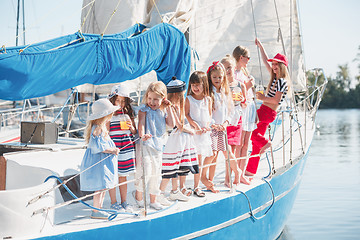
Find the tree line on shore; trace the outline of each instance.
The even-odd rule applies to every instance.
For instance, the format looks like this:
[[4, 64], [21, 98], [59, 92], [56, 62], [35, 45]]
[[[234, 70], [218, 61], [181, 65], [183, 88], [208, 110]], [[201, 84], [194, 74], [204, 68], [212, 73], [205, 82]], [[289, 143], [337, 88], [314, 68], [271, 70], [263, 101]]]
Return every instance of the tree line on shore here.
[[[322, 109], [337, 108], [337, 109], [360, 108], [360, 45], [359, 48], [359, 52], [354, 60], [355, 61], [359, 62], [358, 67], [358, 73], [355, 77], [355, 87], [351, 86], [352, 81], [349, 72], [348, 64], [338, 65], [338, 71], [335, 77], [329, 76], [327, 77], [328, 83], [323, 96], [322, 101], [319, 108]], [[308, 81], [308, 85], [313, 85], [315, 81], [316, 77], [313, 72], [309, 71], [307, 73]], [[324, 82], [324, 76], [320, 75], [317, 80], [320, 84]]]

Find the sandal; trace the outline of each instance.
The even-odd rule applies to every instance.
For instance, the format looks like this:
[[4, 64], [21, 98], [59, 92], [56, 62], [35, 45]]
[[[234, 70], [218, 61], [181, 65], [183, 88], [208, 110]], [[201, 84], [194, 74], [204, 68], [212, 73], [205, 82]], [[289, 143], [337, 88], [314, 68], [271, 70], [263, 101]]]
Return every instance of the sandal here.
[[190, 188], [186, 188], [185, 185], [182, 189], [181, 187], [181, 192], [186, 196], [188, 197], [191, 196], [192, 192], [192, 189]]
[[194, 190], [194, 194], [198, 197], [205, 197], [205, 193], [202, 191], [200, 187], [196, 187]]

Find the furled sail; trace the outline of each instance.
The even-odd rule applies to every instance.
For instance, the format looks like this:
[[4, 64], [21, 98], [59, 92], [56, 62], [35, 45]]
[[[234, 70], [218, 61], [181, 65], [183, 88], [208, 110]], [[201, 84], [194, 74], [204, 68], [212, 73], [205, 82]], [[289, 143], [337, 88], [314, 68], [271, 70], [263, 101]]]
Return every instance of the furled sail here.
[[82, 34], [78, 33], [31, 45], [27, 47], [25, 46], [10, 48], [0, 54], [0, 98], [8, 100], [18, 100], [44, 96], [86, 83], [97, 84], [95, 85], [120, 82], [136, 78], [153, 70], [156, 72], [158, 79], [166, 83], [174, 76], [185, 81], [189, 78], [190, 70], [190, 48], [182, 32], [169, 24], [163, 23], [148, 29], [143, 25], [136, 24], [120, 34], [106, 35]]

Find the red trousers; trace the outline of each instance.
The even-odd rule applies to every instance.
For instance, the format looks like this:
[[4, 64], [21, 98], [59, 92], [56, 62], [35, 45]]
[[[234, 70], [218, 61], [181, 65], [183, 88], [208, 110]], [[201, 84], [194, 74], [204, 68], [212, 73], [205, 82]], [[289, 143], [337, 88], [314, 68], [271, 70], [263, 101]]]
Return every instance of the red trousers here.
[[[259, 154], [262, 147], [267, 144], [269, 140], [267, 140], [264, 136], [265, 133], [269, 124], [275, 120], [276, 116], [276, 111], [275, 111], [268, 107], [264, 105], [260, 105], [262, 106], [257, 110], [259, 121], [257, 124], [257, 128], [253, 131], [251, 138], [252, 144], [252, 150], [251, 155], [255, 155]], [[256, 174], [260, 158], [259, 156], [255, 157], [250, 156], [248, 164], [246, 170], [247, 171], [251, 173]]]

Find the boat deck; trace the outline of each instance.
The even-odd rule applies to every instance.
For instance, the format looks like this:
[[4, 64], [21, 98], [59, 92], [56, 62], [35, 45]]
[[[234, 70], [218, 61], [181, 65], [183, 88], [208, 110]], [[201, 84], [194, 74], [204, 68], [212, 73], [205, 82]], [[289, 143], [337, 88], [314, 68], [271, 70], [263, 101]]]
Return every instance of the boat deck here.
[[[215, 187], [221, 191], [216, 194], [210, 192], [206, 192], [206, 196], [202, 198], [192, 195], [188, 202], [176, 202], [171, 206], [164, 210], [156, 212], [148, 207], [148, 215], [144, 217], [144, 210], [136, 207], [135, 201], [133, 196], [134, 186], [134, 182], [128, 183], [128, 203], [134, 207], [134, 212], [139, 213], [139, 216], [120, 214], [112, 221], [92, 219], [90, 217], [91, 209], [80, 203], [75, 203], [58, 208], [54, 210], [53, 218], [47, 218], [41, 231], [35, 237], [54, 235], [70, 232], [82, 231], [95, 228], [106, 227], [125, 223], [138, 222], [158, 218], [199, 207], [204, 205], [213, 203], [228, 197], [240, 194], [237, 190], [247, 193], [246, 192], [264, 183], [262, 178], [269, 175], [269, 165], [266, 157], [262, 156], [259, 166], [258, 172], [253, 179], [251, 185], [240, 184], [234, 187], [232, 191], [228, 188], [224, 186], [225, 166], [225, 161], [223, 155], [219, 154], [215, 177], [214, 179]], [[46, 146], [36, 146], [30, 143], [28, 147], [37, 148], [48, 151], [32, 151], [24, 153], [10, 153], [5, 155], [7, 159], [15, 162], [20, 165], [29, 165], [36, 167], [49, 169], [54, 174], [58, 176], [65, 176], [78, 173], [80, 165], [84, 152], [82, 140], [60, 138], [58, 144]], [[289, 161], [290, 151], [294, 162], [306, 153], [311, 142], [313, 131], [313, 126], [307, 126], [306, 134], [301, 130], [303, 143], [305, 135], [307, 146], [303, 148], [300, 142], [300, 135], [296, 130], [298, 125], [294, 123], [292, 141], [288, 132], [284, 132], [285, 140], [285, 161], [283, 157], [282, 143], [281, 139], [282, 133], [280, 116], [272, 126], [277, 128], [275, 136], [273, 140], [274, 159], [276, 175], [281, 173], [292, 165]], [[193, 176], [189, 174], [186, 181], [186, 187], [193, 187]], [[103, 206], [107, 209], [110, 205], [110, 201], [109, 196], [107, 193], [105, 199]], [[58, 190], [56, 192], [56, 204], [62, 203], [62, 199]], [[166, 191], [168, 196], [172, 184], [170, 182]], [[133, 180], [133, 176], [129, 176], [128, 180]], [[283, 129], [290, 129], [288, 125]], [[92, 204], [91, 199], [86, 202]], [[298, 117], [304, 118], [304, 114]], [[116, 197], [120, 199], [118, 192]], [[201, 183], [200, 186], [204, 187]], [[271, 163], [270, 155], [269, 159]]]

